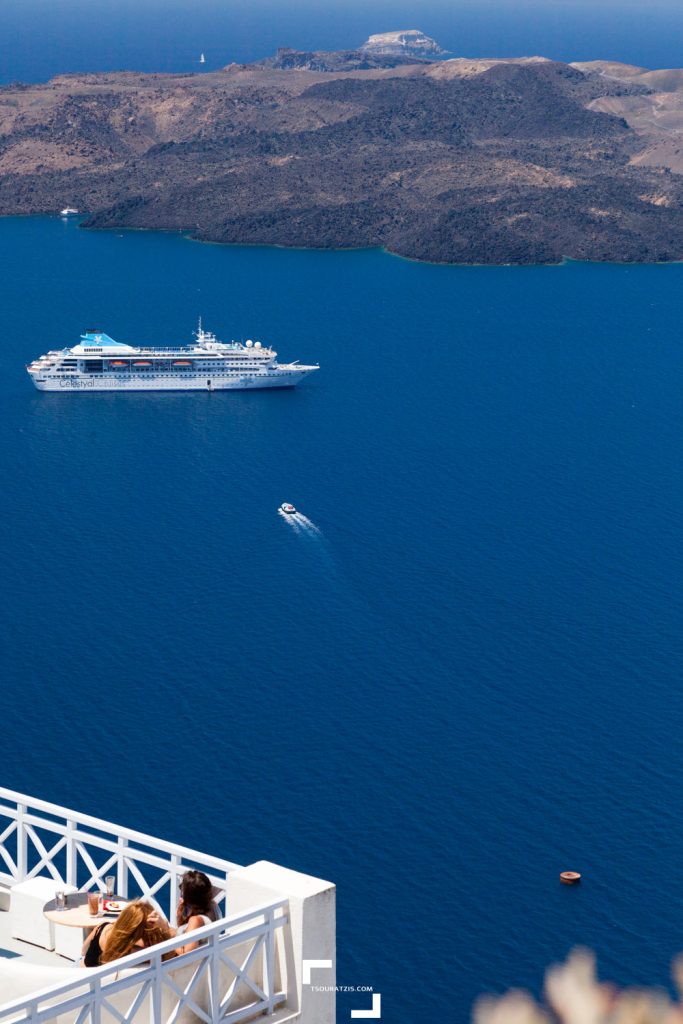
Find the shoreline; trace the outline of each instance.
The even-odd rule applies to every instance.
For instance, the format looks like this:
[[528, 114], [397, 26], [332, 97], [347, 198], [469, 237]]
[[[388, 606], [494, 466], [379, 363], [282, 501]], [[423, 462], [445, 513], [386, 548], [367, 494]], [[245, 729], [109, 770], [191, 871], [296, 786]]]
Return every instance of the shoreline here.
[[[187, 229], [167, 227], [138, 227], [132, 226], [86, 227], [79, 221], [90, 214], [69, 217], [70, 222], [75, 223], [82, 230], [101, 233], [142, 233], [176, 235], [190, 242], [228, 248], [236, 248], [293, 251], [305, 253], [347, 253], [380, 252], [392, 258], [419, 266], [467, 269], [518, 269], [561, 268], [569, 265], [619, 267], [627, 268], [644, 266], [665, 267], [683, 264], [683, 259], [654, 261], [650, 260], [585, 260], [564, 256], [561, 260], [552, 262], [496, 263], [451, 262], [422, 259], [401, 254], [383, 246], [325, 247], [289, 245], [283, 243], [243, 242], [227, 242], [193, 236]], [[0, 221], [12, 219], [38, 219], [65, 220], [57, 213], [0, 213]]]
[[[677, 105], [683, 92], [683, 71], [641, 71], [635, 85], [631, 74], [602, 74], [604, 60], [572, 65], [531, 57], [490, 60], [441, 60], [358, 70], [345, 69], [343, 53], [313, 53], [321, 68], [305, 65], [311, 54], [286, 51], [271, 62], [240, 66], [239, 73], [160, 75], [124, 73], [61, 76], [48, 86], [4, 88], [2, 165], [0, 207], [8, 215], [52, 215], [67, 201], [91, 213], [80, 222], [92, 229], [177, 231], [204, 243], [341, 251], [377, 247], [412, 262], [451, 266], [559, 266], [566, 260], [615, 263], [678, 262], [683, 259], [683, 156], [657, 163], [662, 134], [643, 135], [653, 88], [664, 74], [674, 77], [668, 116], [683, 121]], [[150, 128], [162, 108], [169, 123]], [[305, 62], [280, 66], [293, 55]]]

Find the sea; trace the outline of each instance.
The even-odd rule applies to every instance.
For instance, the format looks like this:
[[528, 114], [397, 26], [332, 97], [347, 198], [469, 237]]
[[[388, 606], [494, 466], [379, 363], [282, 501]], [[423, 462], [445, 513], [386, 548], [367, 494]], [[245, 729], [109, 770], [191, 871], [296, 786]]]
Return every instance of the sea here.
[[[330, 252], [201, 244], [171, 232], [92, 232], [53, 216], [0, 220], [0, 679], [3, 785], [245, 864], [266, 858], [337, 883], [339, 986], [379, 991], [386, 1022], [468, 1021], [477, 995], [521, 986], [540, 993], [545, 968], [580, 944], [596, 951], [600, 976], [624, 984], [669, 985], [671, 959], [683, 949], [683, 896], [678, 891], [682, 845], [682, 655], [683, 265], [566, 264], [552, 267], [453, 267], [414, 263], [380, 251]], [[257, 339], [321, 369], [295, 390], [217, 394], [47, 394], [34, 391], [24, 365], [49, 349], [75, 344], [81, 331], [94, 327], [130, 344], [190, 343], [198, 316], [223, 339]], [[49, 77], [55, 53], [27, 54], [27, 78]], [[340, 1022], [369, 998], [349, 991], [338, 994]], [[562, 870], [581, 871], [580, 887], [559, 885]], [[282, 501], [294, 502], [301, 515], [289, 520], [276, 512]], [[618, 56], [641, 62], [636, 35]]]

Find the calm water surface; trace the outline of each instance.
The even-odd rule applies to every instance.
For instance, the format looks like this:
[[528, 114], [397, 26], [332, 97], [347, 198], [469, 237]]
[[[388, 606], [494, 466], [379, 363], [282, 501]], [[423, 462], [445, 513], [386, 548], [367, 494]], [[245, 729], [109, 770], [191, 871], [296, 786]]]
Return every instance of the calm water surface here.
[[[465, 1020], [477, 992], [522, 984], [538, 988], [544, 966], [579, 941], [597, 949], [603, 974], [621, 981], [667, 982], [669, 959], [683, 947], [683, 901], [677, 885], [683, 838], [681, 812], [681, 527], [683, 432], [683, 267], [568, 266], [551, 268], [463, 268], [417, 265], [378, 252], [322, 253], [197, 245], [176, 235], [88, 233], [54, 218], [0, 221], [1, 641], [3, 783], [237, 860], [272, 859], [338, 882], [339, 982], [381, 990], [388, 1022], [434, 1021], [447, 997], [455, 1020]], [[283, 357], [321, 362], [322, 370], [295, 391], [231, 394], [38, 394], [23, 367], [49, 348], [73, 344], [83, 328], [98, 326], [123, 342], [188, 342], [199, 313], [220, 336], [271, 341]], [[318, 528], [296, 531], [275, 512], [281, 500], [294, 501]], [[583, 888], [567, 891], [556, 878], [567, 867], [585, 872]], [[357, 1000], [339, 998], [342, 1018]]]
[[[0, 5], [0, 81], [44, 81], [58, 73], [120, 70], [192, 72], [215, 70], [233, 61], [248, 62], [272, 55], [280, 45], [306, 50], [357, 48], [372, 33], [419, 27], [453, 54], [474, 57], [499, 57], [540, 54], [559, 61], [611, 59], [652, 67], [680, 67], [683, 9], [677, 0], [545, 0], [391, 0], [199, 0], [1, 0]], [[205, 52], [206, 64], [198, 65], [199, 53]]]

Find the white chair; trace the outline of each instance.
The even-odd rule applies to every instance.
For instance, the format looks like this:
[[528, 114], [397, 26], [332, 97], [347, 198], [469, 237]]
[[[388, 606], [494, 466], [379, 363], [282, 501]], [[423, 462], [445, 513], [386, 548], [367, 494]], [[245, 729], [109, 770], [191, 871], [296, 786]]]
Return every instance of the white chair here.
[[62, 890], [66, 893], [76, 892], [75, 887], [64, 885], [50, 877], [38, 876], [12, 886], [10, 901], [10, 924], [12, 937], [41, 947], [51, 951], [55, 949], [54, 926], [43, 916], [43, 907], [49, 900], [54, 899], [56, 891]]

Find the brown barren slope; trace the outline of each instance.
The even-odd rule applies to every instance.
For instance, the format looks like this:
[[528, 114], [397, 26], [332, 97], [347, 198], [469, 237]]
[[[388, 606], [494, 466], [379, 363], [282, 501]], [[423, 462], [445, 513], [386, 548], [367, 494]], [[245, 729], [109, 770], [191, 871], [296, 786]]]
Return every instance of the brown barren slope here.
[[491, 61], [462, 59], [398, 64], [350, 51], [336, 54], [281, 52], [269, 61], [201, 75], [146, 75], [131, 73], [62, 76], [44, 85], [14, 85], [0, 89], [0, 214], [53, 212], [68, 204], [89, 212], [89, 227], [179, 228], [198, 238], [227, 242], [327, 247], [383, 246], [402, 255], [427, 260], [484, 263], [554, 262], [566, 257], [602, 260], [666, 260], [683, 258], [683, 184], [678, 132], [683, 129], [683, 97], [677, 75], [599, 62], [573, 66], [536, 58]]

